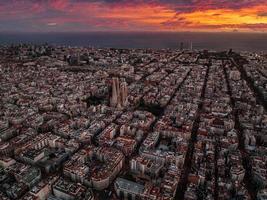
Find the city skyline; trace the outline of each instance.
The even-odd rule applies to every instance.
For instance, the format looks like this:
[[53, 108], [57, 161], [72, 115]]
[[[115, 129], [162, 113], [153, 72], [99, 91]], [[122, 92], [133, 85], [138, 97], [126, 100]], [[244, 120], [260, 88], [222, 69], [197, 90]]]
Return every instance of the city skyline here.
[[0, 73], [3, 77], [0, 81], [0, 200], [131, 200], [204, 200], [208, 199], [221, 200], [266, 200], [267, 192], [267, 175], [266, 170], [267, 156], [267, 82], [267, 53], [255, 53], [248, 51], [238, 53], [234, 50], [222, 51], [215, 51], [191, 49], [129, 49], [76, 47], [49, 45], [36, 45], [19, 44], [0, 46]]
[[180, 0], [176, 1], [170, 0], [166, 1], [158, 0], [134, 0], [130, 1], [126, 0], [98, 0], [100, 1], [92, 0], [88, 1], [84, 0], [44, 0], [40, 1], [30, 0], [25, 0], [21, 1], [15, 0], [10, 1], [0, 0], [0, 32], [80, 32], [103, 31], [173, 31], [177, 32], [181, 31], [204, 32], [265, 32], [267, 29], [267, 0], [241, 0], [237, 1], [223, 0], [224, 1], [214, 0], [205, 1], [201, 0], [192, 0], [188, 1]]

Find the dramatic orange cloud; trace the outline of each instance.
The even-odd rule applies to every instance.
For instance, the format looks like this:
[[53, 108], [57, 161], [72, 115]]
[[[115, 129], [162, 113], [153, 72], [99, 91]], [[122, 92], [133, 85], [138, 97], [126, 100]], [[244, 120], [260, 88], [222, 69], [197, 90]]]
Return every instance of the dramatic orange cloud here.
[[[210, 27], [209, 29], [213, 29], [216, 28], [220, 30], [230, 30], [234, 29], [242, 31], [248, 31], [252, 29], [265, 30], [267, 27], [267, 15], [260, 15], [260, 13], [264, 13], [264, 10], [267, 10], [267, 6], [263, 5], [264, 6], [256, 6], [248, 8], [243, 8], [238, 10], [228, 9], [215, 9], [211, 10], [209, 9], [204, 11], [195, 11], [188, 13], [183, 13], [176, 16], [182, 20], [187, 23], [187, 28], [191, 28], [191, 29], [203, 27], [204, 30]], [[173, 27], [170, 21], [169, 27], [176, 29], [175, 23], [174, 22]]]
[[11, 0], [0, 2], [0, 30], [41, 31], [133, 31], [234, 31], [267, 31], [267, 0], [239, 0], [234, 1], [230, 0], [159, 0], [71, 0], [44, 0], [40, 1], [26, 0], [21, 1], [17, 0]]

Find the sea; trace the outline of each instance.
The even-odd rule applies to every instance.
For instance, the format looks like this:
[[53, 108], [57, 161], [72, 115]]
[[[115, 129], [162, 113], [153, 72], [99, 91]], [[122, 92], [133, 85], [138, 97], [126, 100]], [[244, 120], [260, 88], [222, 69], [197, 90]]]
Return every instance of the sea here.
[[2, 32], [0, 35], [0, 45], [6, 45], [23, 43], [38, 44], [42, 44], [47, 43], [53, 45], [76, 46], [103, 48], [141, 48], [164, 49], [168, 48], [173, 49], [180, 49], [182, 43], [184, 48], [190, 48], [192, 42], [192, 48], [200, 50], [205, 49], [219, 51], [229, 50], [230, 48], [236, 51], [267, 52], [267, 33], [243, 33], [235, 32], [227, 33], [223, 32], [217, 33], [175, 32], [110, 32], [66, 33], [53, 32], [47, 33], [12, 33]]

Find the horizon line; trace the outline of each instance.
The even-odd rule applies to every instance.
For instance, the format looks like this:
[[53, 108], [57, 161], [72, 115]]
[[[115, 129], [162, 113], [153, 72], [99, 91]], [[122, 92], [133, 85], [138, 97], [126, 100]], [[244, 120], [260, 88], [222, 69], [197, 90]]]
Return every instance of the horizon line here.
[[39, 34], [58, 33], [76, 33], [74, 34], [81, 33], [175, 33], [212, 33], [216, 34], [221, 33], [243, 34], [267, 34], [267, 32], [263, 31], [221, 31], [162, 31], [154, 30], [156, 31], [151, 30], [135, 31], [117, 30], [114, 31], [110, 30], [97, 30], [95, 31], [0, 31], [0, 34]]

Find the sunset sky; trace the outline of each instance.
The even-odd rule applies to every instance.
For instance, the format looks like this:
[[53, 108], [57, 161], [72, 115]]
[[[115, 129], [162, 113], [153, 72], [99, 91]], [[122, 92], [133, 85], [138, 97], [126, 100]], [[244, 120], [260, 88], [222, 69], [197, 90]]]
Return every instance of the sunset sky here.
[[217, 31], [227, 31], [231, 32], [235, 31], [244, 32], [267, 32], [267, 0], [0, 0], [0, 31], [41, 32], [50, 32], [73, 31], [77, 32], [94, 31]]

